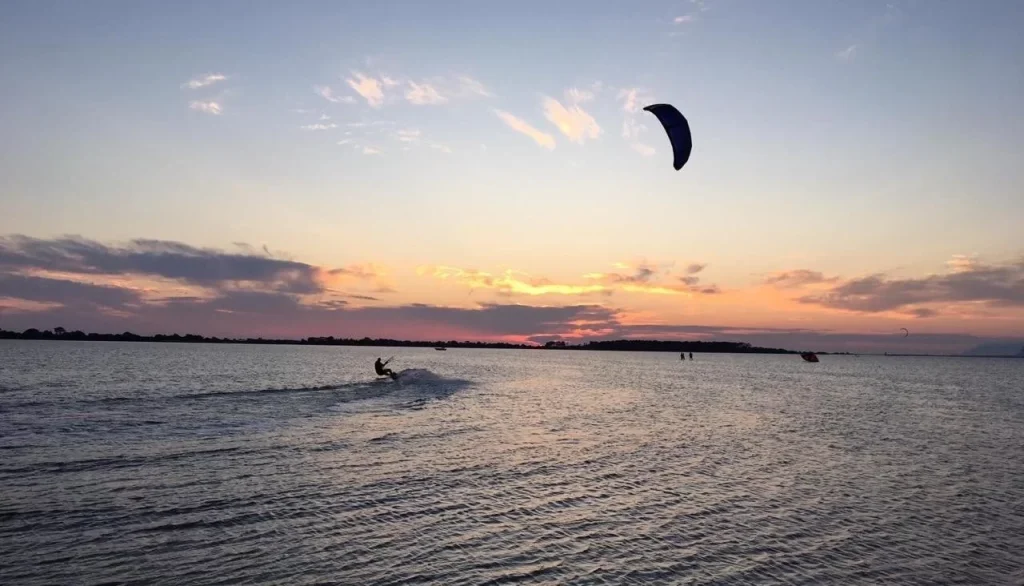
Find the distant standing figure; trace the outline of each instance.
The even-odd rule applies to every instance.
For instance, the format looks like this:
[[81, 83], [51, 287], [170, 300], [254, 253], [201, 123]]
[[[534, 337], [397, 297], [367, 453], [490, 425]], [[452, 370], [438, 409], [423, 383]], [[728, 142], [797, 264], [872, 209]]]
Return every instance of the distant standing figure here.
[[693, 355], [691, 351], [689, 354], [689, 357], [692, 362], [693, 359]]
[[681, 360], [686, 360], [686, 356], [685, 352], [682, 352], [680, 356]]

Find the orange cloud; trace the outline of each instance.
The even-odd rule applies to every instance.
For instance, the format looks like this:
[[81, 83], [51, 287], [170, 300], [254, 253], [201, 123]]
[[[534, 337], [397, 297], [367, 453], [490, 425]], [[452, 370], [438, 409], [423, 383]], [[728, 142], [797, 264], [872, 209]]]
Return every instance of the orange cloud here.
[[[477, 270], [445, 266], [421, 266], [416, 272], [421, 276], [428, 275], [437, 279], [455, 281], [474, 289], [490, 289], [504, 295], [582, 295], [599, 294], [610, 295], [616, 291], [660, 295], [672, 295], [713, 294], [719, 292], [717, 286], [699, 286], [696, 277], [689, 276], [665, 282], [659, 281], [665, 276], [646, 264], [642, 263], [634, 267], [632, 274], [610, 273], [590, 273], [583, 276], [585, 283], [557, 283], [545, 278], [535, 278], [526, 273], [509, 270], [499, 275]], [[615, 266], [627, 268], [624, 264], [619, 263]]]
[[500, 110], [495, 110], [495, 114], [508, 126], [514, 130], [523, 134], [529, 137], [542, 147], [552, 151], [555, 148], [556, 144], [554, 137], [539, 130], [523, 120], [507, 112]]
[[597, 139], [602, 131], [594, 118], [577, 104], [571, 104], [567, 107], [552, 98], [545, 98], [544, 103], [545, 116], [550, 121], [567, 137], [572, 141], [583, 144], [587, 139]]
[[18, 298], [0, 296], [0, 311], [7, 311], [15, 313], [25, 312], [23, 313], [42, 312], [62, 307], [62, 303], [42, 301], [36, 301]]
[[501, 276], [473, 269], [463, 269], [445, 266], [419, 267], [417, 273], [422, 276], [427, 274], [441, 280], [453, 280], [468, 286], [472, 289], [493, 289], [503, 294], [519, 294], [535, 296], [552, 294], [559, 295], [582, 295], [605, 292], [607, 288], [601, 285], [573, 285], [553, 283], [546, 279], [531, 278], [528, 274], [510, 270], [506, 270]]
[[373, 77], [367, 76], [360, 72], [353, 72], [353, 77], [346, 80], [349, 86], [366, 100], [369, 105], [374, 108], [380, 108], [384, 102], [384, 95], [381, 83], [379, 80]]

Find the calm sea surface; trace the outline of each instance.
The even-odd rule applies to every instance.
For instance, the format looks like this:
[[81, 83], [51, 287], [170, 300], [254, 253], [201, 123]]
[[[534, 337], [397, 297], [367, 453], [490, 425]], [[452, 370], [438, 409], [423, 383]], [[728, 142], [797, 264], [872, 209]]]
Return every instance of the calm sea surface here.
[[[1024, 360], [832, 357], [811, 365], [794, 356], [696, 355], [693, 363], [668, 354], [388, 349], [0, 341], [0, 584], [184, 583], [369, 584], [1024, 584]], [[410, 370], [396, 382], [375, 380], [371, 364], [378, 354], [397, 356], [392, 367]]]

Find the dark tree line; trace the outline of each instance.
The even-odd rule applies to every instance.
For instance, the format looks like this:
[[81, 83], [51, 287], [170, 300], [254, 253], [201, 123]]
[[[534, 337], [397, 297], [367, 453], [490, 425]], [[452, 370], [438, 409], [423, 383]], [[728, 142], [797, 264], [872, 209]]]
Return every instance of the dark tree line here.
[[421, 341], [363, 338], [310, 337], [301, 339], [235, 338], [208, 337], [195, 334], [159, 334], [148, 336], [125, 332], [119, 334], [99, 333], [87, 333], [80, 331], [69, 331], [61, 327], [51, 330], [40, 330], [33, 328], [20, 332], [0, 330], [0, 339], [141, 342], [184, 343], [309, 345], [324, 346], [365, 346], [520, 349], [551, 349], [605, 351], [685, 352], [722, 353], [794, 354], [789, 350], [757, 347], [741, 342], [673, 341], [643, 340], [592, 341], [579, 344], [571, 344], [561, 341], [552, 341], [542, 346], [499, 342], [459, 341]]
[[713, 353], [746, 353], [769, 354], [796, 354], [796, 351], [774, 348], [755, 347], [748, 343], [740, 342], [712, 341], [670, 341], [648, 340], [616, 340], [614, 341], [592, 341], [570, 348], [585, 350], [639, 351], [654, 352], [690, 352]]

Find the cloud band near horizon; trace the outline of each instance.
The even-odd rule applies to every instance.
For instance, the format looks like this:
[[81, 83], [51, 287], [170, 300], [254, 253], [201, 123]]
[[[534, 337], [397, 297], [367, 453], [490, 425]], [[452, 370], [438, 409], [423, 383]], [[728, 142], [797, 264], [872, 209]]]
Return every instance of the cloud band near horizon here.
[[[441, 266], [419, 268], [421, 277], [489, 291], [497, 299], [458, 306], [399, 301], [387, 296], [394, 293], [381, 267], [367, 263], [328, 268], [277, 256], [268, 249], [239, 245], [237, 252], [200, 248], [178, 242], [140, 239], [116, 246], [79, 237], [45, 239], [22, 236], [0, 237], [0, 306], [5, 327], [62, 327], [95, 331], [188, 332], [206, 335], [300, 337], [323, 335], [437, 340], [466, 339], [511, 341], [586, 340], [642, 337], [744, 341], [777, 347], [864, 351], [871, 347], [901, 349], [908, 343], [889, 335], [844, 333], [820, 328], [752, 327], [647, 323], [624, 308], [609, 305], [617, 292], [669, 298], [701, 296], [714, 300], [733, 293], [699, 281], [707, 269], [705, 263], [688, 263], [674, 274], [672, 264], [618, 263], [614, 272], [585, 274], [578, 282], [558, 282], [514, 271], [498, 274]], [[807, 269], [780, 272], [763, 279], [764, 285], [786, 294], [795, 306], [816, 306], [824, 310], [868, 315], [894, 311], [921, 318], [942, 313], [942, 303], [968, 303], [987, 308], [1024, 307], [1024, 261], [988, 265], [972, 259], [954, 259], [949, 272], [916, 278], [893, 279], [878, 275], [844, 280]], [[913, 343], [936, 351], [990, 338], [957, 333], [916, 335]], [[514, 303], [501, 300], [513, 297], [568, 299], [569, 303]], [[576, 301], [597, 294], [589, 303]]]

